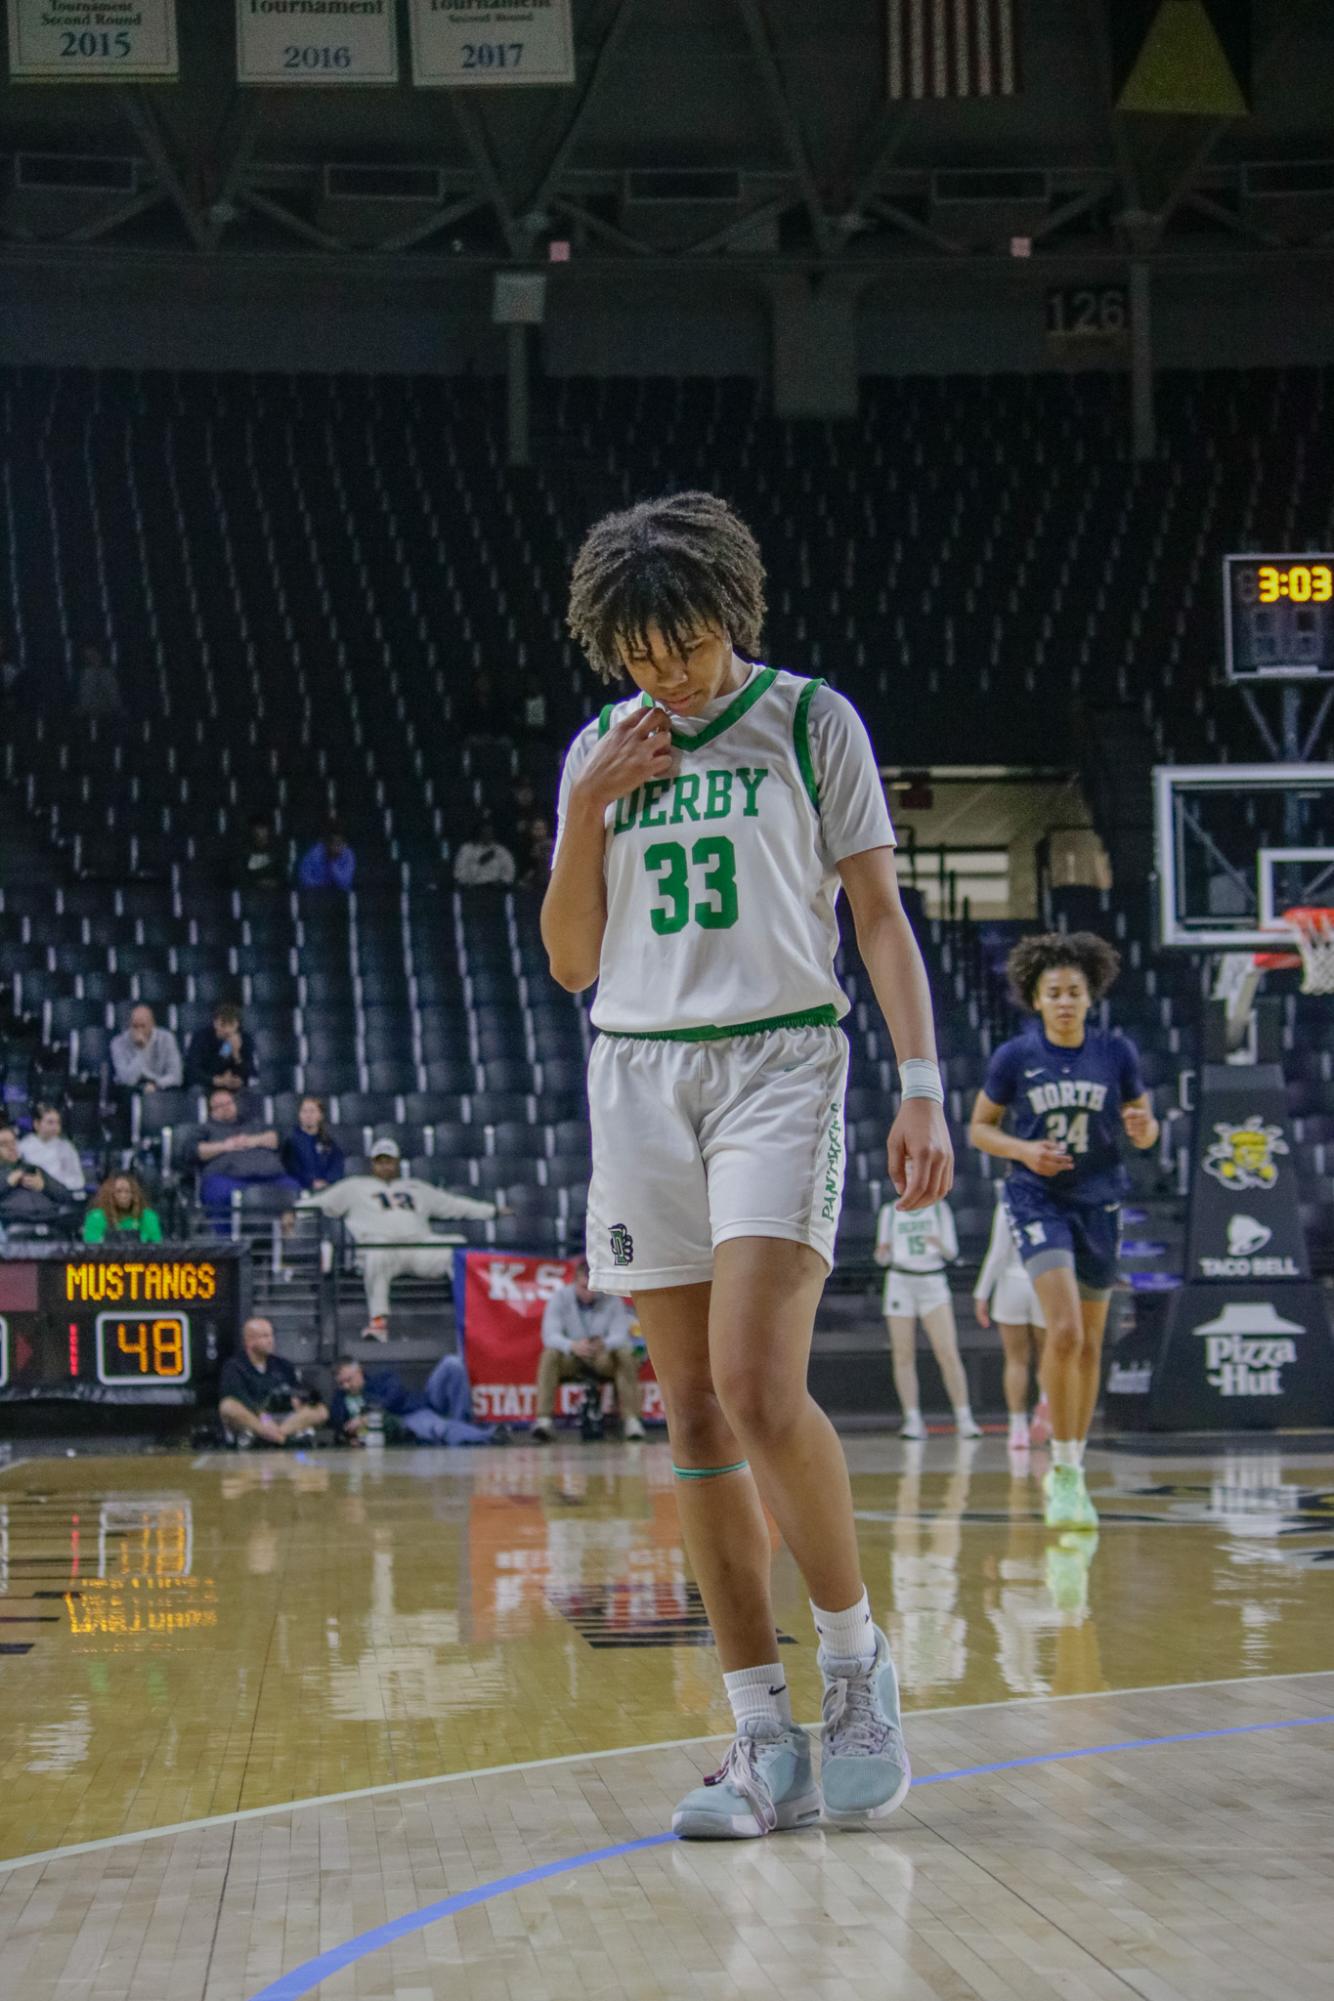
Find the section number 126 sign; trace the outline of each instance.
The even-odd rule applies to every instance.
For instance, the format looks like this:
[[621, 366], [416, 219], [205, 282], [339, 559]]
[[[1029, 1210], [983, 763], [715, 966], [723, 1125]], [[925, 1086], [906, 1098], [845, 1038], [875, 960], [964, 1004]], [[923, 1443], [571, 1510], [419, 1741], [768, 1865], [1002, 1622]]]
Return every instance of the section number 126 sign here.
[[444, 87], [539, 85], [569, 85], [576, 79], [570, 0], [410, 0], [414, 75], [416, 85]]
[[9, 0], [9, 37], [10, 77], [14, 80], [71, 80], [176, 79], [178, 72], [175, 0]]

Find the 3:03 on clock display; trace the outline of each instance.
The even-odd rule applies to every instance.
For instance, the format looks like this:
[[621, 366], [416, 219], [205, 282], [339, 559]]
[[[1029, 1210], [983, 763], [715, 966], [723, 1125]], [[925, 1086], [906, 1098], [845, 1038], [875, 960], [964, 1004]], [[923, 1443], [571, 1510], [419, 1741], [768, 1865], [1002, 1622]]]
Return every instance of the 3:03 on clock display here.
[[1230, 681], [1334, 677], [1334, 554], [1315, 553], [1282, 555], [1257, 553], [1224, 558], [1224, 673]]

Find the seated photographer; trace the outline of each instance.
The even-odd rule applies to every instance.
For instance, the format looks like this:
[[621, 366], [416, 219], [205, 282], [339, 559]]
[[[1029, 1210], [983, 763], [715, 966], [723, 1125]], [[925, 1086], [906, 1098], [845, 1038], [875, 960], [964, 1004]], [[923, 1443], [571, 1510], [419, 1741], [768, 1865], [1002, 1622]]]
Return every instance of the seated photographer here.
[[449, 1353], [435, 1365], [422, 1391], [411, 1391], [391, 1369], [365, 1370], [357, 1359], [345, 1356], [336, 1365], [330, 1423], [337, 1438], [353, 1444], [363, 1443], [368, 1427], [368, 1413], [374, 1409], [384, 1413], [386, 1442], [410, 1439], [422, 1444], [458, 1446], [497, 1442], [502, 1428], [472, 1423], [471, 1390], [465, 1366], [459, 1356]]
[[614, 1380], [625, 1440], [642, 1440], [640, 1363], [630, 1338], [630, 1314], [625, 1302], [617, 1296], [596, 1293], [589, 1285], [589, 1268], [586, 1258], [576, 1264], [574, 1281], [553, 1293], [544, 1309], [542, 1332], [543, 1347], [537, 1378], [537, 1415], [529, 1433], [532, 1442], [547, 1443], [553, 1438], [557, 1395], [560, 1384], [591, 1379]]
[[274, 1352], [275, 1336], [271, 1321], [257, 1315], [246, 1321], [241, 1331], [242, 1346], [223, 1366], [219, 1382], [219, 1421], [240, 1445], [266, 1444], [277, 1448], [308, 1439], [317, 1427], [329, 1421], [329, 1410], [304, 1384], [294, 1366]]

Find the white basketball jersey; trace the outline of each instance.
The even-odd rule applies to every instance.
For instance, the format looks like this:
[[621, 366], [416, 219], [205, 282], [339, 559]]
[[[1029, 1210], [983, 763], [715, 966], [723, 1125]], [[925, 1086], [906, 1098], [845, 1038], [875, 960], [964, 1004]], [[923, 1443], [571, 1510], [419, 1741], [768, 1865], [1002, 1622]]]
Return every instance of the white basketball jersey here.
[[877, 1249], [889, 1251], [892, 1269], [898, 1272], [923, 1274], [940, 1272], [959, 1255], [953, 1215], [946, 1202], [942, 1201], [918, 1211], [902, 1211], [896, 1203], [883, 1205], [878, 1219]]
[[[764, 666], [697, 730], [672, 728], [672, 775], [650, 781], [606, 811], [605, 857], [608, 914], [592, 1021], [599, 1029], [626, 1034], [665, 1033], [689, 1037], [743, 1025], [780, 1024], [823, 1011], [832, 1023], [850, 1006], [836, 980], [838, 859], [894, 840], [870, 744], [854, 710], [820, 683]], [[625, 712], [648, 701], [638, 696], [610, 707], [576, 739], [567, 761], [561, 799], [601, 735]], [[841, 746], [832, 785], [822, 769], [821, 728]], [[822, 788], [839, 792], [837, 811], [822, 818]], [[826, 721], [818, 726], [811, 709], [819, 697]]]

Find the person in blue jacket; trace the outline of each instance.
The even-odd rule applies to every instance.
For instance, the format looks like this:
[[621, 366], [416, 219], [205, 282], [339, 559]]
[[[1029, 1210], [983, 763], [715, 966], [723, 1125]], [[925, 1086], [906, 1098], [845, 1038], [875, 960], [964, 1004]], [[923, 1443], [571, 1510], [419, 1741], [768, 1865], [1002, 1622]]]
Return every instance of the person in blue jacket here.
[[302, 1098], [298, 1107], [297, 1126], [282, 1143], [281, 1156], [286, 1173], [307, 1193], [317, 1192], [343, 1179], [345, 1172], [345, 1159], [327, 1119], [325, 1107], [320, 1097], [308, 1094]]
[[337, 822], [330, 820], [322, 836], [303, 856], [298, 865], [297, 876], [299, 885], [306, 889], [335, 888], [344, 892], [350, 891], [356, 872], [356, 858]]
[[459, 1356], [448, 1353], [437, 1362], [420, 1391], [412, 1391], [392, 1369], [365, 1370], [355, 1357], [342, 1357], [334, 1369], [335, 1390], [330, 1409], [330, 1422], [337, 1438], [349, 1444], [363, 1444], [369, 1430], [368, 1415], [373, 1409], [383, 1413], [387, 1440], [453, 1446], [504, 1442], [508, 1435], [504, 1428], [472, 1422], [471, 1390], [465, 1366]]
[[1121, 1205], [1128, 1181], [1121, 1156], [1123, 1138], [1142, 1151], [1155, 1145], [1159, 1132], [1135, 1045], [1119, 1032], [1089, 1026], [1089, 1013], [1111, 987], [1121, 967], [1112, 945], [1090, 932], [1040, 934], [1022, 939], [1009, 954], [1007, 969], [1013, 998], [1034, 1015], [1030, 1026], [995, 1051], [973, 1112], [969, 1138], [979, 1150], [1010, 1163], [1004, 1196], [1010, 1228], [1043, 1311], [1047, 1329], [1041, 1378], [1051, 1411], [1052, 1465], [1044, 1480], [1047, 1526], [1069, 1529], [1095, 1529], [1098, 1516], [1084, 1484], [1083, 1451], [1098, 1395], [1103, 1336], [1118, 1266]]

